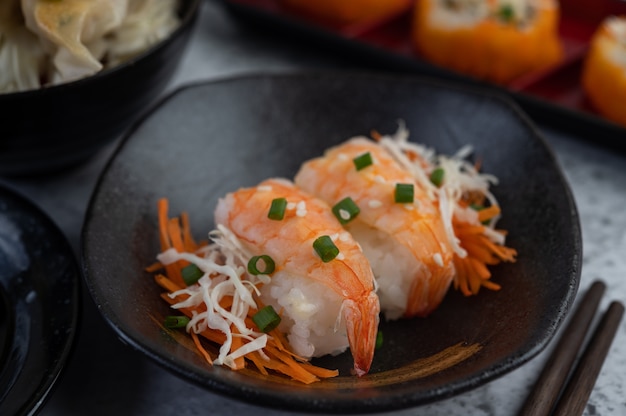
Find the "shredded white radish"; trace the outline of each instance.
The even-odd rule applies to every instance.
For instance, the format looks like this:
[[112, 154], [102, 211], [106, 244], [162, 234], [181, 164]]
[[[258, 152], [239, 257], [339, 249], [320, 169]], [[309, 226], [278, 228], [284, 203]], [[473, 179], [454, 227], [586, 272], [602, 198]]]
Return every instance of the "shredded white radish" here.
[[412, 153], [421, 156], [424, 162], [430, 164], [430, 160], [434, 154], [432, 150], [428, 149], [421, 145], [414, 143], [408, 141], [409, 132], [404, 123], [400, 120], [398, 129], [393, 136], [383, 136], [380, 141], [380, 145], [389, 152], [394, 159], [412, 175], [420, 186], [425, 189], [430, 199], [435, 200], [437, 196], [437, 189], [430, 180], [426, 171], [419, 160], [413, 161], [406, 155]]
[[268, 336], [265, 334], [256, 338], [245, 344], [232, 353], [228, 355], [223, 359], [224, 363], [230, 367], [234, 367], [234, 362], [237, 358], [242, 357], [249, 353], [263, 349], [267, 345]]
[[444, 187], [439, 193], [439, 207], [445, 231], [453, 250], [459, 257], [463, 258], [467, 256], [466, 250], [461, 247], [459, 238], [455, 235], [452, 222], [454, 212], [455, 200], [449, 196], [447, 191]]
[[[251, 255], [233, 233], [224, 226], [219, 226], [209, 234], [213, 242], [196, 253], [179, 252], [172, 248], [160, 253], [156, 258], [165, 266], [180, 260], [185, 260], [196, 265], [204, 273], [197, 283], [170, 294], [169, 297], [173, 299], [180, 295], [188, 295], [187, 299], [172, 305], [172, 309], [195, 308], [204, 303], [207, 311], [200, 313], [194, 312], [186, 328], [188, 332], [200, 333], [208, 328], [225, 333], [226, 340], [220, 348], [218, 357], [213, 364], [234, 367], [235, 359], [254, 351], [259, 351], [263, 357], [262, 349], [266, 346], [268, 335], [253, 330], [247, 327], [245, 321], [250, 308], [258, 308], [251, 294], [258, 291], [257, 284], [269, 282], [269, 277], [264, 275], [250, 275], [244, 267]], [[236, 350], [230, 353], [233, 336], [241, 336], [249, 341]], [[232, 305], [229, 311], [220, 305], [220, 301], [228, 296], [232, 296]], [[239, 334], [234, 335], [231, 330], [232, 324], [236, 327]]]
[[[490, 190], [491, 185], [497, 185], [498, 181], [494, 175], [478, 172], [475, 166], [466, 159], [473, 153], [473, 148], [468, 145], [462, 147], [452, 156], [439, 155], [432, 149], [420, 144], [408, 141], [409, 132], [403, 121], [399, 121], [399, 126], [395, 134], [382, 136], [379, 141], [380, 145], [404, 168], [413, 176], [419, 186], [424, 189], [431, 200], [437, 201], [448, 239], [455, 253], [462, 258], [468, 254], [460, 245], [460, 241], [454, 233], [452, 222], [453, 218], [473, 224], [480, 224], [477, 213], [474, 209], [459, 205], [459, 201], [465, 196], [472, 193], [480, 193], [486, 198], [490, 205], [499, 205], [497, 200]], [[499, 217], [494, 217], [485, 227], [483, 234], [496, 244], [504, 244], [505, 236], [495, 230], [495, 226]], [[431, 180], [430, 175], [438, 168], [443, 169], [444, 173], [443, 181], [438, 188]]]

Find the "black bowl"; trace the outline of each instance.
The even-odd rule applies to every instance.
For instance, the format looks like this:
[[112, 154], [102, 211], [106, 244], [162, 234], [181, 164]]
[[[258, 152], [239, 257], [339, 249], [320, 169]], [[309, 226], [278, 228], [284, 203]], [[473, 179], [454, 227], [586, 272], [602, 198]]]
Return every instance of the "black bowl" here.
[[[420, 405], [474, 388], [524, 364], [545, 347], [564, 318], [578, 288], [582, 247], [578, 215], [572, 195], [553, 155], [531, 122], [507, 99], [419, 78], [341, 72], [248, 76], [188, 86], [173, 93], [132, 130], [105, 169], [90, 202], [82, 234], [82, 258], [85, 281], [101, 313], [123, 340], [174, 373], [206, 388], [251, 403], [299, 411], [345, 413], [386, 411]], [[323, 150], [360, 133], [367, 135], [373, 129], [389, 134], [397, 128], [397, 119], [404, 119], [413, 139], [448, 155], [466, 144], [472, 145], [485, 171], [496, 175], [501, 182], [493, 190], [504, 212], [500, 225], [509, 231], [507, 243], [519, 251], [518, 262], [494, 267], [493, 280], [503, 286], [499, 292], [484, 290], [477, 296], [467, 298], [452, 289], [438, 309], [427, 318], [382, 322], [385, 344], [375, 356], [370, 375], [358, 378], [349, 374], [353, 362], [349, 353], [316, 360], [319, 365], [340, 370], [339, 377], [304, 386], [274, 375], [264, 376], [251, 370], [236, 372], [220, 367], [211, 367], [179, 337], [164, 332], [159, 324], [172, 311], [160, 297], [161, 290], [144, 268], [153, 262], [159, 250], [157, 199], [169, 198], [171, 216], [187, 211], [195, 237], [201, 241], [214, 226], [212, 214], [218, 197], [241, 186], [252, 186], [271, 176], [293, 177], [303, 161], [322, 154]]]
[[125, 63], [83, 79], [64, 84], [21, 92], [0, 94], [0, 113], [3, 121], [0, 131], [0, 175], [26, 175], [47, 173], [82, 162], [120, 135], [130, 124], [164, 89], [177, 68], [195, 22], [201, 0], [182, 0], [180, 10], [181, 24], [168, 38]]

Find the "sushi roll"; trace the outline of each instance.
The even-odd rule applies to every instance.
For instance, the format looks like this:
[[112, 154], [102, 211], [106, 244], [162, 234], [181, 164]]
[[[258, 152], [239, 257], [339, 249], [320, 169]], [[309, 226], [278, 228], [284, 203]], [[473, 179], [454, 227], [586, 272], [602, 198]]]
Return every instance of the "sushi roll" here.
[[357, 137], [327, 150], [323, 156], [304, 162], [295, 178], [295, 183], [304, 190], [325, 200], [331, 205], [346, 228], [361, 245], [372, 266], [377, 282], [381, 308], [387, 319], [428, 315], [440, 304], [454, 277], [453, 253], [436, 200], [431, 192], [424, 187], [386, 151], [376, 143], [363, 137]]
[[284, 7], [309, 16], [329, 21], [345, 24], [374, 22], [394, 16], [399, 13], [409, 10], [413, 0], [364, 0], [360, 1], [348, 0], [318, 0], [314, 1], [306, 0], [279, 0]]
[[582, 77], [582, 84], [586, 95], [596, 110], [609, 119], [626, 126], [626, 16], [610, 16], [603, 21], [593, 36], [590, 45], [590, 49], [584, 61]]
[[241, 189], [229, 194], [220, 200], [215, 211], [215, 222], [233, 232], [245, 249], [255, 256], [269, 256], [276, 266], [269, 281], [260, 288], [260, 299], [264, 304], [273, 306], [276, 311], [282, 311], [282, 320], [278, 329], [287, 334], [290, 346], [297, 355], [307, 358], [343, 352], [349, 347], [353, 356], [356, 375], [368, 373], [373, 358], [379, 319], [379, 301], [374, 289], [374, 277], [369, 263], [356, 242], [342, 227], [326, 203], [300, 190], [289, 181], [282, 179], [268, 179], [255, 187]]
[[416, 50], [429, 61], [435, 64], [479, 79], [501, 84], [505, 84], [525, 74], [546, 69], [559, 62], [563, 55], [562, 46], [558, 37], [559, 7], [557, 0], [420, 0], [415, 6], [412, 29], [412, 41]]

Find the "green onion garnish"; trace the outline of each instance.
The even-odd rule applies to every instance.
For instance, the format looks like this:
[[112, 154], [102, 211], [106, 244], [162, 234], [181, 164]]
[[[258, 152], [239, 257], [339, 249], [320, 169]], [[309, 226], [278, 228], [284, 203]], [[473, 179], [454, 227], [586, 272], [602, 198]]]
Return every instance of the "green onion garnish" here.
[[322, 261], [326, 263], [332, 260], [339, 254], [339, 250], [333, 242], [329, 236], [325, 235], [317, 238], [313, 243], [313, 247], [322, 260]]
[[346, 197], [333, 206], [332, 211], [341, 224], [345, 224], [349, 222], [355, 218], [359, 214], [360, 210], [354, 201], [350, 197]]
[[286, 198], [276, 198], [272, 200], [270, 209], [268, 214], [268, 218], [275, 220], [283, 220], [285, 212], [287, 206], [287, 202]]
[[[253, 275], [268, 275], [274, 272], [275, 268], [275, 263], [271, 257], [267, 255], [261, 255], [257, 256], [253, 256], [249, 261], [247, 267], [249, 273]], [[265, 266], [264, 270], [261, 270], [257, 267], [259, 260], [262, 260]]]
[[354, 158], [353, 161], [355, 165], [357, 171], [361, 170], [368, 166], [373, 164], [373, 160], [371, 154], [368, 152]]
[[445, 174], [445, 170], [443, 168], [439, 167], [435, 169], [431, 172], [430, 178], [431, 182], [436, 186], [439, 187], [442, 185], [444, 178]]
[[281, 317], [279, 316], [271, 305], [268, 305], [259, 310], [256, 314], [253, 315], [252, 319], [259, 329], [261, 331], [265, 333], [271, 332], [274, 329], [279, 325], [281, 321]]
[[375, 344], [375, 349], [377, 350], [381, 348], [383, 344], [383, 335], [382, 331], [379, 330], [377, 333]]
[[204, 274], [204, 273], [197, 265], [193, 264], [189, 264], [189, 265], [184, 267], [181, 271], [183, 279], [187, 286], [195, 284]]
[[191, 319], [186, 316], [181, 316], [166, 316], [164, 320], [164, 324], [166, 328], [181, 328], [186, 327], [190, 320]]
[[406, 184], [398, 183], [396, 185], [394, 197], [396, 203], [412, 203], [414, 199], [414, 184]]

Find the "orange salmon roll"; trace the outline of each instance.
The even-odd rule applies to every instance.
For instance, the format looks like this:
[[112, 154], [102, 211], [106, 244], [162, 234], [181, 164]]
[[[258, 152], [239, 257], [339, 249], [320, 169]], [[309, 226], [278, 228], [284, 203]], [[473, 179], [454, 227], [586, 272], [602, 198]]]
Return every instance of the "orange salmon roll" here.
[[417, 51], [434, 64], [481, 79], [497, 83], [504, 84], [530, 72], [545, 69], [559, 62], [563, 55], [562, 46], [558, 37], [559, 7], [556, 0], [421, 0], [416, 3], [413, 19], [412, 41]]
[[604, 20], [592, 38], [589, 52], [585, 60], [582, 77], [582, 84], [587, 96], [596, 110], [611, 120], [626, 126], [626, 16], [612, 16]]
[[284, 6], [303, 13], [320, 18], [343, 23], [360, 23], [374, 21], [392, 16], [410, 8], [413, 0], [361, 0], [359, 1], [351, 0], [280, 0]]

